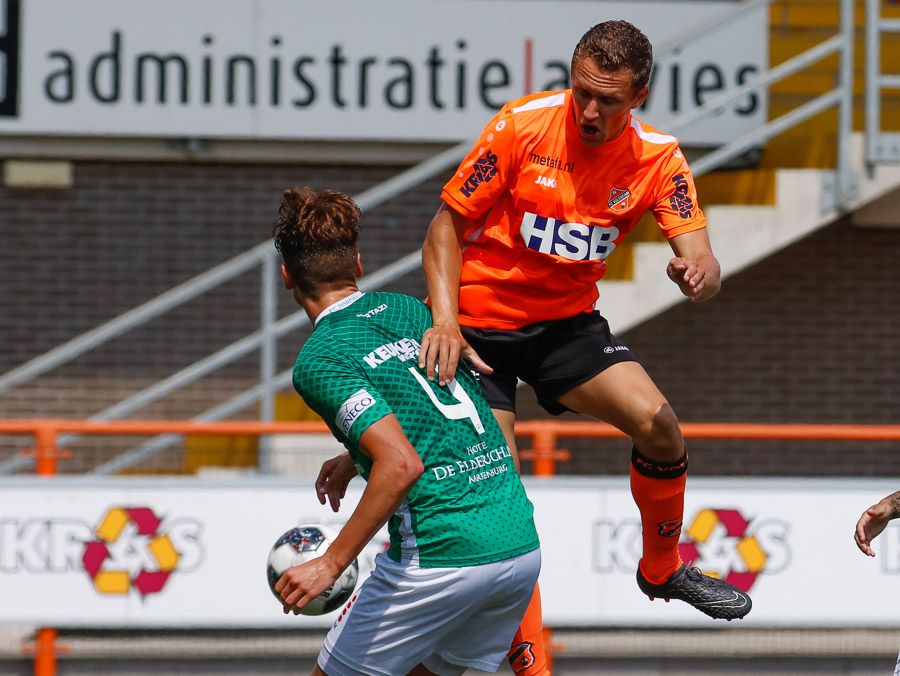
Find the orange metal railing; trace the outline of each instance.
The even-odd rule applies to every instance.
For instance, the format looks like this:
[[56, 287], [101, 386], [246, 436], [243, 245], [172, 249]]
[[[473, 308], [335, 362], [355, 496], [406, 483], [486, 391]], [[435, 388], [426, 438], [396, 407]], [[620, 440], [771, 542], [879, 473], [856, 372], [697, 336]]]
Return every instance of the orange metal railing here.
[[[56, 439], [59, 434], [145, 436], [169, 433], [188, 435], [242, 435], [255, 436], [281, 434], [327, 433], [328, 427], [323, 422], [272, 422], [246, 421], [204, 422], [162, 420], [97, 422], [81, 420], [55, 419], [0, 420], [0, 435], [33, 435], [35, 447], [24, 452], [35, 457], [36, 473], [43, 476], [56, 474], [58, 460], [69, 455], [66, 450], [57, 448]], [[683, 436], [688, 439], [834, 441], [900, 441], [900, 425], [717, 423], [681, 423]], [[625, 437], [623, 433], [606, 423], [545, 420], [519, 421], [516, 425], [517, 436], [531, 438], [531, 448], [521, 450], [520, 458], [533, 461], [533, 474], [541, 476], [555, 475], [557, 462], [568, 460], [569, 452], [556, 448], [559, 437], [594, 438]]]
[[[145, 436], [169, 433], [188, 435], [240, 435], [257, 436], [277, 434], [323, 433], [329, 430], [323, 422], [273, 422], [247, 421], [205, 422], [159, 420], [151, 421], [113, 421], [99, 422], [59, 419], [21, 419], [17, 420], [0, 420], [0, 435], [33, 435], [35, 447], [22, 452], [35, 457], [36, 474], [49, 477], [57, 473], [59, 458], [70, 457], [68, 451], [57, 448], [57, 435], [65, 433], [92, 435]], [[681, 423], [682, 434], [688, 439], [842, 441], [900, 441], [900, 425], [797, 424], [717, 423]], [[555, 475], [557, 463], [569, 460], [570, 453], [557, 447], [559, 437], [596, 438], [625, 437], [619, 430], [605, 423], [544, 420], [520, 421], [516, 425], [517, 436], [531, 438], [531, 447], [520, 451], [520, 458], [531, 461], [533, 474], [539, 476]], [[58, 633], [52, 628], [40, 628], [33, 646], [35, 676], [55, 676], [57, 656], [60, 650], [56, 643]]]

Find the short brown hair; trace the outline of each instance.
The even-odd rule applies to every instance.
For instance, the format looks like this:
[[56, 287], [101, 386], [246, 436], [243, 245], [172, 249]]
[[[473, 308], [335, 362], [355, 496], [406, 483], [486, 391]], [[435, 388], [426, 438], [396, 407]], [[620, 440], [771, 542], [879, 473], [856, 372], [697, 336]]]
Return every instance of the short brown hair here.
[[572, 65], [585, 58], [591, 58], [596, 65], [603, 70], [614, 71], [627, 68], [632, 72], [632, 85], [636, 90], [648, 85], [653, 62], [652, 45], [646, 36], [630, 22], [622, 20], [612, 20], [597, 24], [588, 30], [582, 37], [575, 48], [572, 59]]
[[304, 294], [313, 295], [322, 284], [355, 280], [360, 214], [359, 206], [348, 196], [335, 190], [317, 191], [309, 187], [295, 187], [284, 191], [273, 233], [274, 242], [295, 284]]

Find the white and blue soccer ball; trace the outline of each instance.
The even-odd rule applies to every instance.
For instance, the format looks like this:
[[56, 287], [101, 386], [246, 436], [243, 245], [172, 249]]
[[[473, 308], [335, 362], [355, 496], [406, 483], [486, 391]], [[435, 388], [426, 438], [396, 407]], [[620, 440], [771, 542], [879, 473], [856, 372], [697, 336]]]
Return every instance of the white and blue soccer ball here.
[[[293, 528], [284, 533], [275, 543], [269, 553], [267, 565], [267, 576], [270, 588], [280, 603], [282, 598], [275, 590], [275, 584], [288, 569], [322, 555], [334, 539], [332, 532], [320, 525], [307, 525]], [[300, 612], [305, 615], [323, 615], [339, 608], [353, 595], [359, 576], [358, 560], [354, 560], [330, 587], [302, 608]]]

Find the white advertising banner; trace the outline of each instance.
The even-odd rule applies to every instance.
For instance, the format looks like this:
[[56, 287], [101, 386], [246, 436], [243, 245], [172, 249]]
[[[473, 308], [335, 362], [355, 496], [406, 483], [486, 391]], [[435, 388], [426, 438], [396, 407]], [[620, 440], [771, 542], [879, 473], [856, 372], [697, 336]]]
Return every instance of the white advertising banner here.
[[[566, 88], [572, 49], [587, 28], [605, 19], [627, 19], [641, 28], [656, 45], [681, 35], [729, 3], [650, 1], [397, 0], [322, 2], [315, 0], [27, 0], [0, 0], [0, 134], [279, 139], [345, 139], [454, 141], [474, 138], [496, 109], [510, 99], [535, 91]], [[653, 74], [650, 97], [640, 116], [651, 124], [660, 124], [766, 69], [768, 49], [768, 11], [763, 4], [723, 27], [694, 35], [678, 53], [661, 59]], [[716, 115], [677, 133], [685, 145], [716, 145], [739, 136], [766, 120], [765, 94], [745, 96]]]
[[[0, 622], [54, 626], [171, 627], [318, 627], [331, 626], [335, 613], [321, 617], [285, 616], [266, 584], [265, 565], [269, 549], [282, 532], [298, 524], [320, 523], [337, 530], [358, 499], [361, 485], [351, 489], [339, 516], [317, 503], [311, 484], [255, 479], [227, 482], [190, 479], [22, 479], [0, 481]], [[719, 480], [698, 478], [690, 479], [680, 553], [686, 561], [725, 578], [751, 593], [755, 607], [742, 624], [757, 626], [900, 626], [900, 521], [892, 523], [875, 542], [876, 558], [863, 557], [852, 541], [853, 526], [864, 509], [898, 487], [897, 481], [772, 479]], [[641, 551], [640, 522], [624, 478], [528, 480], [527, 489], [535, 507], [543, 554], [541, 581], [546, 624], [553, 626], [708, 626], [714, 622], [680, 602], [649, 601], [637, 588], [633, 577]], [[366, 576], [387, 539], [383, 530], [360, 558], [361, 575]]]

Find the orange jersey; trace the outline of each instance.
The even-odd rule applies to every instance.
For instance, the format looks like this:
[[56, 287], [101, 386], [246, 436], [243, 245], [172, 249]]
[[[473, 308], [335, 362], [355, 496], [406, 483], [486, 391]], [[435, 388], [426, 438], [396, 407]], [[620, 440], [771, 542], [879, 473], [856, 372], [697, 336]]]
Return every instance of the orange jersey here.
[[667, 239], [706, 227], [706, 221], [698, 205], [693, 177], [674, 137], [657, 132], [632, 116], [619, 138], [592, 148], [579, 139], [569, 90], [533, 94], [507, 103], [484, 129], [478, 141], [442, 192], [442, 200], [452, 209], [476, 222], [465, 235], [460, 285], [459, 322], [478, 328], [514, 329], [535, 322], [564, 318], [592, 310], [598, 296], [596, 282], [605, 274], [605, 260], [646, 211], [651, 210]]

